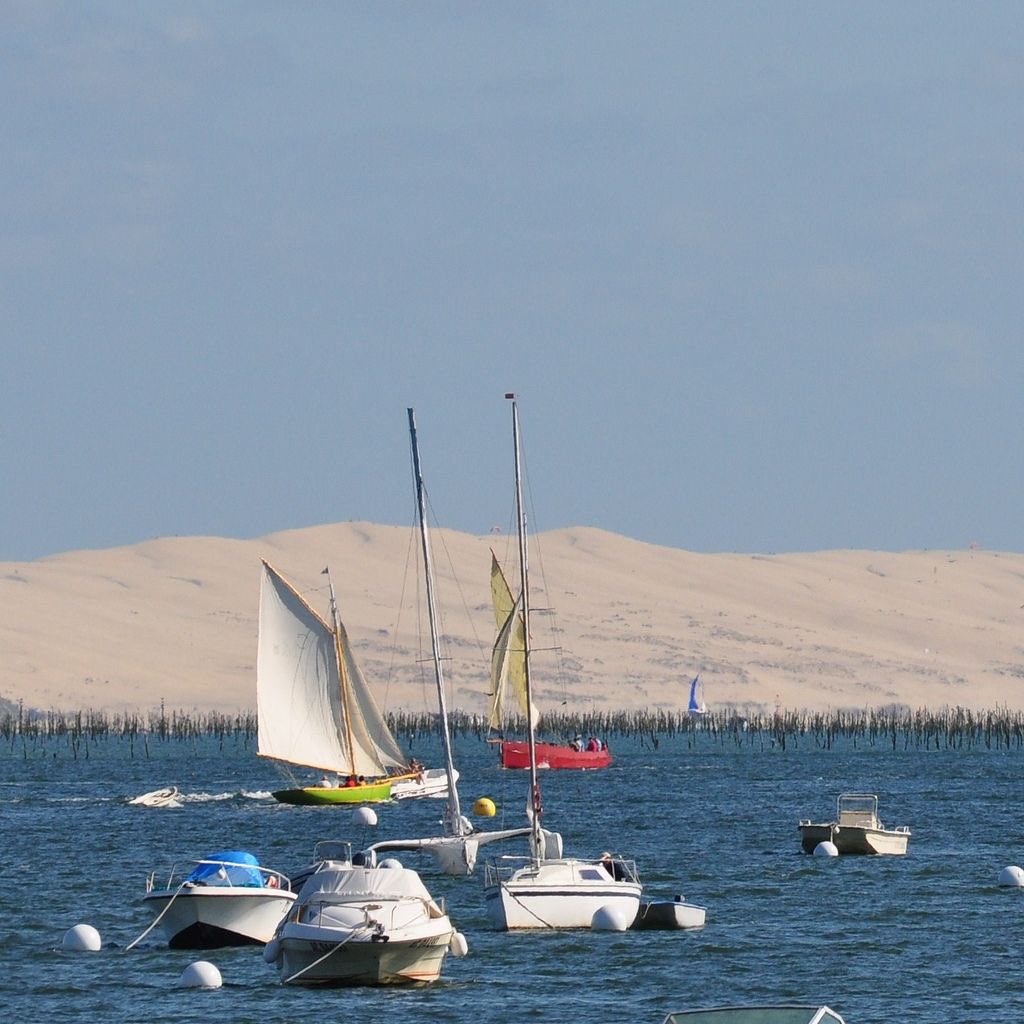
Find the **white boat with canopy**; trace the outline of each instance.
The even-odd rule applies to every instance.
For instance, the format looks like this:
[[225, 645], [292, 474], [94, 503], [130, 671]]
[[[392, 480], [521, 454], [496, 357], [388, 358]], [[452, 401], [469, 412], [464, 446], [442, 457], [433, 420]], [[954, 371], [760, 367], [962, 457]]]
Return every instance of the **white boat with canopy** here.
[[321, 842], [314, 851], [314, 863], [304, 876], [296, 903], [265, 948], [263, 959], [277, 967], [282, 984], [343, 986], [352, 985], [427, 984], [438, 980], [447, 953], [466, 954], [466, 940], [453, 927], [442, 902], [435, 901], [415, 871], [403, 867], [396, 859], [377, 861], [370, 851], [352, 856], [349, 843]]
[[297, 897], [288, 877], [277, 871], [261, 866], [257, 858], [247, 851], [229, 850], [216, 853], [200, 860], [173, 864], [164, 884], [157, 884], [155, 871], [148, 876], [143, 903], [155, 916], [149, 928], [126, 948], [131, 948], [155, 927], [159, 927], [171, 948], [204, 949], [266, 943]]
[[264, 560], [259, 611], [259, 633], [257, 663], [258, 754], [286, 765], [297, 766], [326, 773], [317, 785], [296, 785], [273, 793], [280, 802], [296, 804], [344, 804], [390, 800], [394, 784], [418, 780], [420, 770], [409, 771], [410, 762], [390, 729], [357, 665], [339, 613], [329, 571], [325, 567], [330, 597], [330, 622], [325, 621], [284, 577]]
[[642, 889], [633, 861], [615, 858], [589, 860], [563, 857], [561, 836], [542, 827], [543, 810], [537, 768], [536, 716], [532, 696], [527, 534], [522, 492], [519, 423], [515, 395], [507, 395], [512, 404], [514, 461], [520, 580], [520, 594], [499, 633], [492, 661], [492, 672], [502, 673], [513, 659], [522, 665], [522, 689], [526, 707], [529, 779], [528, 807], [531, 855], [526, 858], [502, 857], [485, 865], [484, 890], [487, 913], [493, 925], [500, 929], [589, 929], [598, 910], [621, 922], [623, 928], [629, 927], [639, 912]]

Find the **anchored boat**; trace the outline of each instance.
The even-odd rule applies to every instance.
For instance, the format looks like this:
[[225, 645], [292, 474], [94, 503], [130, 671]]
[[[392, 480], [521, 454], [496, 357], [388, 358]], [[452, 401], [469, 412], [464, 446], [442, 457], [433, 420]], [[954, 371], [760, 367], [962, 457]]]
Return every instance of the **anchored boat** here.
[[217, 853], [201, 860], [172, 865], [166, 884], [157, 887], [154, 871], [148, 878], [143, 902], [156, 916], [146, 934], [155, 926], [160, 927], [171, 948], [204, 949], [266, 943], [296, 898], [289, 879], [281, 873], [261, 866], [255, 856], [245, 851], [230, 850]]
[[906, 853], [911, 832], [908, 826], [886, 829], [878, 816], [878, 797], [874, 794], [845, 793], [838, 796], [836, 820], [830, 822], [815, 823], [807, 819], [800, 821], [801, 845], [804, 852], [812, 854], [820, 843], [828, 841], [834, 844], [839, 854], [902, 855]]
[[[508, 394], [512, 409], [516, 509], [521, 591], [511, 606], [507, 618], [501, 623], [492, 658], [492, 676], [496, 692], [513, 685], [520, 690], [526, 715], [529, 782], [528, 805], [531, 857], [502, 857], [485, 865], [484, 890], [487, 913], [496, 929], [560, 929], [591, 928], [596, 911], [605, 910], [628, 927], [637, 917], [642, 889], [633, 861], [610, 857], [591, 860], [563, 857], [561, 836], [542, 827], [543, 808], [537, 771], [539, 766], [531, 678], [530, 607], [528, 577], [528, 547], [521, 481], [519, 423], [515, 395]], [[509, 679], [510, 665], [515, 665], [516, 680]]]
[[314, 863], [305, 873], [296, 903], [265, 948], [264, 959], [278, 969], [282, 984], [350, 986], [361, 985], [423, 984], [437, 981], [449, 949], [461, 955], [466, 952], [465, 939], [454, 930], [443, 904], [433, 899], [416, 872], [389, 858], [377, 863], [371, 851], [353, 855], [349, 843], [321, 842], [314, 851]]

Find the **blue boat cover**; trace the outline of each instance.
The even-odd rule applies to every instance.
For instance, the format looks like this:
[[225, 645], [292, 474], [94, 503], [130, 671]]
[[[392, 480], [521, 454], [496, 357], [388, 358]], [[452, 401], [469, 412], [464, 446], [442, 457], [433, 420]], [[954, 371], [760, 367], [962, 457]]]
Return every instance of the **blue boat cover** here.
[[216, 853], [204, 858], [205, 863], [199, 864], [188, 876], [188, 881], [227, 884], [238, 886], [263, 886], [263, 877], [257, 869], [259, 862], [254, 855], [245, 851], [229, 850]]

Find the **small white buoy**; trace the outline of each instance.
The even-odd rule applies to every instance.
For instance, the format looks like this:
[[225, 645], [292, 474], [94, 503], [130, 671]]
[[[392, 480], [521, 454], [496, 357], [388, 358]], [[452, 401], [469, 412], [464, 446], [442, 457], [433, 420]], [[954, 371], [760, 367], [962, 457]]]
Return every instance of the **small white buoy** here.
[[813, 855], [821, 857], [837, 857], [839, 852], [835, 844], [828, 840], [820, 842], [814, 849]]
[[474, 813], [479, 816], [484, 817], [494, 817], [496, 813], [496, 807], [494, 801], [487, 797], [480, 797], [474, 804]]
[[1012, 865], [1003, 868], [999, 873], [998, 884], [1003, 887], [1024, 887], [1024, 869], [1018, 866]]
[[360, 806], [353, 811], [353, 824], [358, 825], [376, 826], [378, 822], [378, 817], [374, 809], [368, 806]]
[[62, 949], [69, 951], [99, 951], [102, 945], [100, 935], [97, 929], [87, 924], [77, 924], [67, 931], [63, 938]]
[[207, 961], [196, 961], [186, 967], [179, 980], [179, 987], [213, 989], [221, 987], [223, 983], [221, 973], [215, 965]]
[[466, 956], [468, 952], [468, 943], [465, 937], [462, 933], [456, 931], [453, 934], [449, 946], [449, 950], [454, 956], [461, 957]]
[[622, 932], [627, 930], [630, 923], [625, 915], [619, 908], [611, 906], [602, 906], [594, 913], [591, 923], [591, 928], [595, 930]]

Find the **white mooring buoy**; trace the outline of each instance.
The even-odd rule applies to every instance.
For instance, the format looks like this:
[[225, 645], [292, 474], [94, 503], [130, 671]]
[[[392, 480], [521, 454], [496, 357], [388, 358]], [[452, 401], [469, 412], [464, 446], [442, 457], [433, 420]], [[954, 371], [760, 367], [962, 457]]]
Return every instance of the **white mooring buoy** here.
[[1000, 872], [998, 878], [998, 884], [1002, 887], [1024, 887], [1024, 869], [1018, 866], [1012, 865], [1003, 868]]
[[453, 956], [460, 957], [465, 957], [468, 953], [468, 943], [465, 937], [462, 933], [456, 931], [453, 934], [449, 946], [449, 950]]
[[360, 806], [353, 811], [352, 820], [354, 825], [376, 826], [378, 822], [378, 817], [374, 809], [368, 806]]
[[100, 935], [97, 929], [87, 924], [77, 924], [66, 932], [63, 938], [62, 949], [70, 951], [99, 951], [102, 945]]
[[599, 908], [592, 917], [591, 928], [595, 930], [623, 932], [629, 928], [630, 923], [626, 914], [616, 907], [607, 905]]
[[821, 857], [834, 857], [838, 856], [838, 850], [835, 844], [828, 840], [820, 842], [814, 849], [813, 855]]
[[179, 980], [179, 987], [211, 989], [220, 988], [223, 983], [221, 973], [215, 965], [207, 961], [196, 961], [186, 967]]

